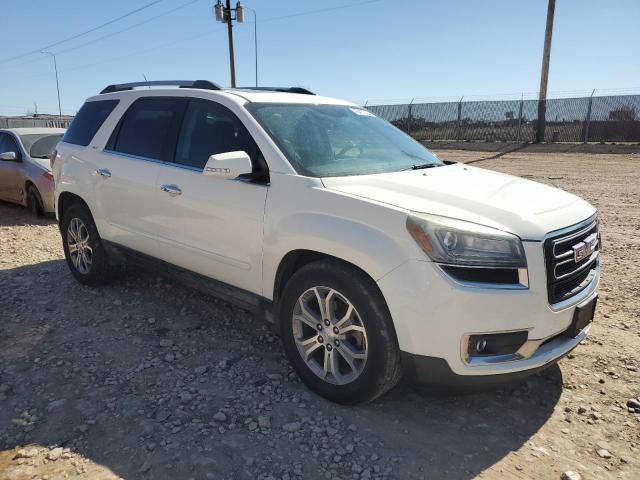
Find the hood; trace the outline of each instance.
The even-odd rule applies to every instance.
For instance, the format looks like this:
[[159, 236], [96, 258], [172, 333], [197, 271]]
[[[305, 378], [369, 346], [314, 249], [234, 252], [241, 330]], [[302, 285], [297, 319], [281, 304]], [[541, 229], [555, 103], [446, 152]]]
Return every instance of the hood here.
[[547, 185], [492, 171], [461, 164], [454, 164], [430, 169], [358, 176], [322, 178], [323, 184], [329, 189], [391, 205], [408, 210], [460, 219], [496, 228], [516, 234], [524, 240], [541, 240], [546, 233], [578, 223], [594, 214], [595, 208], [577, 196]]

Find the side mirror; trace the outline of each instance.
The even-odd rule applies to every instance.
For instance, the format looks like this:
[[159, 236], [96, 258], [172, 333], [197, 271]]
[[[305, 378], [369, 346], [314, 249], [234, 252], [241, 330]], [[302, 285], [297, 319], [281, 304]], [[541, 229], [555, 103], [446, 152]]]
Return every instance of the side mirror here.
[[219, 178], [234, 179], [240, 176], [252, 173], [252, 166], [250, 157], [245, 151], [235, 151], [212, 155], [208, 159], [202, 174], [209, 176], [214, 176]]
[[15, 161], [17, 160], [17, 156], [16, 153], [11, 151], [12, 152], [8, 152], [0, 153], [0, 160], [11, 161]]

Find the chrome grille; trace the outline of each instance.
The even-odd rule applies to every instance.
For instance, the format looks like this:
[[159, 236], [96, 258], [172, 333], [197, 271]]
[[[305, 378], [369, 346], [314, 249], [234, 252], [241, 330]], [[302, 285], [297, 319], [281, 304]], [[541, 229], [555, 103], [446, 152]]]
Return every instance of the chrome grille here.
[[548, 288], [548, 298], [550, 303], [554, 304], [572, 297], [587, 287], [595, 276], [595, 270], [599, 262], [600, 246], [600, 238], [597, 219], [595, 217], [571, 230], [562, 232], [545, 240], [544, 247]]

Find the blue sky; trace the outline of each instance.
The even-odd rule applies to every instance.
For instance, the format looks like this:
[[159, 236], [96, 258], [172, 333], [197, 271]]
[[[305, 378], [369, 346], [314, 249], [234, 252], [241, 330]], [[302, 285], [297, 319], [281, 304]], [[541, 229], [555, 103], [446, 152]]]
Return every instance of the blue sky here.
[[[246, 5], [256, 10], [258, 16], [259, 74], [262, 85], [302, 85], [324, 95], [344, 98], [361, 103], [393, 103], [415, 99], [436, 100], [498, 98], [533, 97], [538, 90], [547, 0], [394, 0], [366, 2], [362, 0], [247, 0]], [[211, 10], [214, 0], [165, 0], [113, 24], [49, 49], [57, 54], [64, 113], [74, 114], [85, 98], [98, 92], [107, 84], [148, 79], [202, 78], [229, 85], [227, 38], [225, 25], [213, 21]], [[596, 93], [640, 93], [640, 0], [557, 0], [549, 85], [551, 96], [577, 95], [596, 89]], [[4, 60], [44, 47], [92, 28], [145, 5], [152, 0], [111, 0], [107, 2], [76, 0], [4, 1], [2, 18], [3, 48], [0, 54], [0, 115], [18, 115], [32, 110], [37, 102], [39, 112], [56, 113], [57, 107], [54, 72], [51, 57], [36, 53], [9, 61]], [[254, 84], [253, 16], [248, 12], [247, 22], [234, 28], [238, 85]]]

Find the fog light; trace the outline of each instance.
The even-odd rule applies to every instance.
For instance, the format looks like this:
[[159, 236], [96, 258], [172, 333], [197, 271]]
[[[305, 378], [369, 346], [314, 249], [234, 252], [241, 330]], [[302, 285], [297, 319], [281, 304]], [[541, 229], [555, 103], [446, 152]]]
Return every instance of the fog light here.
[[528, 331], [517, 331], [519, 332], [497, 333], [493, 334], [471, 335], [469, 338], [467, 349], [468, 358], [479, 357], [485, 357], [503, 355], [515, 354], [527, 340], [528, 336]]

